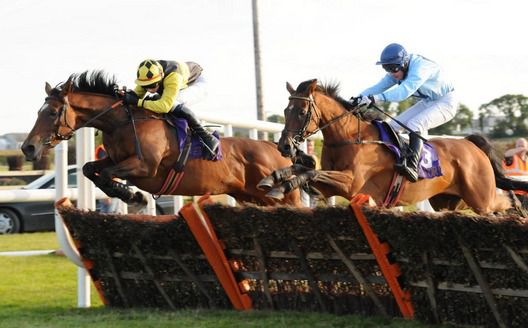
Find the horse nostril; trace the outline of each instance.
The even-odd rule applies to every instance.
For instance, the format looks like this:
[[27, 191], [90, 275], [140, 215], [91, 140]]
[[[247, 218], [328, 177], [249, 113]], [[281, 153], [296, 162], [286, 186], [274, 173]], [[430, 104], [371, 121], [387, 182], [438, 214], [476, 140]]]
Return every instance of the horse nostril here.
[[35, 146], [31, 145], [26, 145], [22, 147], [22, 152], [28, 157], [33, 155], [35, 151]]

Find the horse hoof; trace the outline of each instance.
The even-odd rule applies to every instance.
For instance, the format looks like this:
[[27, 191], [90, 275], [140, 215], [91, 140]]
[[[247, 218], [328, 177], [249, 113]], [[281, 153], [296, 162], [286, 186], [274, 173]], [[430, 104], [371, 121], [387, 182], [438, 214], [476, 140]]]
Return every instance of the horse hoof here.
[[274, 184], [274, 181], [272, 177], [270, 176], [263, 178], [257, 185], [257, 189], [263, 191], [267, 191], [271, 190]]
[[266, 196], [274, 199], [279, 200], [279, 201], [284, 199], [284, 194], [283, 192], [276, 189], [273, 189], [267, 193]]
[[136, 191], [130, 203], [136, 205], [140, 207], [145, 207], [148, 203], [148, 201], [145, 196], [142, 192]]

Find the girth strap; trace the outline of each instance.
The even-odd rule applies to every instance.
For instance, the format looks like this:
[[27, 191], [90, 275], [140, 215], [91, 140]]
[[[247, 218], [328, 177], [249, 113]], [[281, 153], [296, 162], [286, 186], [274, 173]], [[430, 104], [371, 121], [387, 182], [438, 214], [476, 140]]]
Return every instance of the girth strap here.
[[385, 199], [383, 203], [383, 207], [389, 208], [394, 206], [398, 202], [401, 195], [408, 180], [403, 176], [397, 172], [395, 172]]
[[173, 168], [170, 170], [161, 188], [158, 192], [153, 195], [157, 196], [166, 195], [170, 195], [174, 193], [183, 179], [185, 166], [188, 161], [192, 143], [192, 137], [191, 133], [188, 129], [185, 141], [185, 147], [181, 150], [177, 161]]

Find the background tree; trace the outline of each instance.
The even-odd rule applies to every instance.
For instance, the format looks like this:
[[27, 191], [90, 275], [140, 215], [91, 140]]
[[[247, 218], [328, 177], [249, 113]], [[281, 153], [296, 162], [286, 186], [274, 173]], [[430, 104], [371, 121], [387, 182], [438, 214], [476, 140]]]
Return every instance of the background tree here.
[[[525, 137], [528, 133], [528, 98], [523, 95], [513, 95], [507, 94], [479, 107], [479, 118], [481, 122], [481, 126], [494, 124], [489, 133], [491, 137], [502, 137], [521, 136]], [[496, 118], [497, 122], [486, 122], [486, 119], [491, 117]]]
[[453, 119], [442, 125], [438, 127], [429, 130], [429, 134], [434, 135], [440, 135], [444, 134], [448, 135], [459, 134], [466, 128], [472, 128], [473, 113], [468, 107], [463, 104], [459, 104], [457, 113]]
[[285, 118], [281, 115], [275, 114], [267, 117], [267, 121], [271, 122], [284, 124], [285, 122]]

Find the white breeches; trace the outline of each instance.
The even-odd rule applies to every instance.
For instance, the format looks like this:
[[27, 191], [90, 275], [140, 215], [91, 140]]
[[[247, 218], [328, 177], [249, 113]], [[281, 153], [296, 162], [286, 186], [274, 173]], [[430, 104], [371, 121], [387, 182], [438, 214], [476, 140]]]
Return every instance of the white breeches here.
[[[458, 108], [458, 100], [455, 91], [453, 91], [436, 100], [421, 100], [398, 116], [395, 118], [413, 131], [417, 131], [423, 134], [426, 134], [428, 130], [446, 123], [454, 117]], [[394, 121], [389, 120], [389, 124], [397, 131], [404, 131], [404, 129]]]
[[207, 82], [201, 74], [200, 77], [185, 89], [181, 89], [178, 94], [175, 105], [184, 103], [186, 105], [191, 106], [199, 102], [206, 97], [207, 93]]

